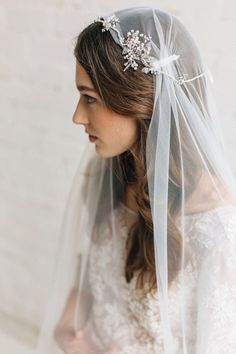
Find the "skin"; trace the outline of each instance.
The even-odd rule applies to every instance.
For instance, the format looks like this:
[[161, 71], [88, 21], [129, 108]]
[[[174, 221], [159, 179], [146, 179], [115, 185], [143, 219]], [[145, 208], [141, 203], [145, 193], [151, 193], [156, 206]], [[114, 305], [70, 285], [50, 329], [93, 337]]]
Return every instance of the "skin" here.
[[[128, 150], [133, 151], [132, 148], [136, 139], [137, 129], [135, 120], [126, 116], [121, 115], [108, 109], [102, 101], [98, 93], [95, 89], [89, 76], [78, 61], [76, 61], [76, 85], [80, 93], [80, 98], [72, 119], [75, 124], [83, 125], [87, 133], [98, 137], [98, 139], [94, 142], [96, 151], [100, 156], [108, 158], [116, 156]], [[89, 88], [89, 89], [82, 88], [83, 85]]]
[[104, 352], [99, 351], [95, 348], [89, 343], [88, 343], [86, 339], [84, 339], [84, 334], [82, 330], [78, 331], [74, 337], [67, 341], [65, 349], [64, 349], [66, 354], [115, 354], [117, 353], [117, 349], [115, 347], [111, 347], [107, 350]]
[[[117, 156], [130, 149], [131, 153], [135, 153], [133, 148], [137, 134], [137, 128], [135, 120], [126, 116], [120, 115], [108, 109], [104, 104], [99, 94], [95, 89], [89, 76], [78, 61], [76, 61], [76, 87], [78, 88], [80, 95], [79, 101], [75, 110], [72, 120], [75, 124], [79, 124], [84, 126], [85, 132], [99, 138], [94, 143], [95, 145], [96, 153], [103, 157], [107, 158]], [[97, 350], [86, 339], [82, 330], [81, 330], [76, 333], [65, 334], [62, 340], [61, 347], [66, 354], [77, 354], [81, 353], [86, 354], [116, 354], [117, 350], [114, 346], [110, 346], [104, 353]], [[136, 210], [134, 195], [130, 187], [128, 186], [126, 204], [131, 209]], [[62, 339], [62, 334], [58, 336]]]
[[[68, 298], [65, 308], [57, 326], [54, 333], [54, 338], [58, 345], [64, 353], [69, 354], [116, 354], [117, 350], [114, 346], [110, 345], [105, 351], [101, 351], [96, 348], [89, 341], [86, 337], [82, 329], [75, 331], [74, 327], [73, 318], [75, 312], [78, 293], [76, 288], [73, 288]], [[83, 308], [82, 312], [84, 311], [83, 315], [86, 319], [88, 308], [87, 310], [88, 303]], [[81, 298], [84, 302], [83, 296], [87, 299], [88, 295], [83, 293]]]

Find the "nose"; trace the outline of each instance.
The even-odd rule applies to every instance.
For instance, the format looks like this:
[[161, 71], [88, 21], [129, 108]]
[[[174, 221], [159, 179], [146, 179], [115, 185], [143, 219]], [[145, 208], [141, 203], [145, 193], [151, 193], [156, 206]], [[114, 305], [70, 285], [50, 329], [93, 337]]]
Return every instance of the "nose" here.
[[78, 124], [87, 125], [88, 123], [88, 119], [85, 111], [83, 111], [82, 107], [81, 107], [78, 102], [78, 104], [72, 118], [73, 123]]

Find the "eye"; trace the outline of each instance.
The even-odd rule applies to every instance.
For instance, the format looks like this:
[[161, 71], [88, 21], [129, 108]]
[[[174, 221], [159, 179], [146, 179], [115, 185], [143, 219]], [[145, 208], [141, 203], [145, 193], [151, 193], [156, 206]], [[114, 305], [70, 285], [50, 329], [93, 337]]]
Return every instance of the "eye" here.
[[95, 102], [97, 100], [93, 97], [88, 95], [83, 95], [87, 103], [87, 104], [91, 104]]

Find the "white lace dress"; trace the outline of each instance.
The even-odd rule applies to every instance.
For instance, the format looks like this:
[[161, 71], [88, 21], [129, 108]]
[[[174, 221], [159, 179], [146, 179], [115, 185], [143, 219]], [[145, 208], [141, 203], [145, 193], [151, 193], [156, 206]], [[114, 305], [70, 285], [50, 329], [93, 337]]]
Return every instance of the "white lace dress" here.
[[[236, 353], [236, 214], [236, 206], [226, 205], [211, 210], [186, 216], [186, 230], [187, 240], [191, 245], [193, 252], [193, 263], [186, 270], [188, 313], [186, 328], [188, 328], [187, 337], [187, 354], [231, 354]], [[89, 279], [94, 297], [92, 321], [88, 325], [93, 341], [98, 344], [109, 345], [108, 338], [114, 338], [114, 342], [122, 343], [122, 347], [117, 354], [163, 354], [162, 334], [160, 324], [160, 316], [158, 308], [158, 296], [143, 295], [142, 290], [135, 290], [135, 278], [127, 285], [124, 276], [125, 242], [127, 235], [128, 228], [136, 219], [136, 213], [121, 203], [115, 211], [115, 219], [119, 226], [120, 234], [120, 242], [115, 245], [119, 256], [114, 257], [114, 245], [110, 236], [109, 223], [105, 224], [102, 234], [102, 242], [92, 245], [89, 261]], [[178, 299], [180, 295], [178, 288], [178, 277], [171, 287], [170, 296], [170, 309], [176, 348], [175, 354], [184, 354], [181, 345]], [[196, 305], [197, 295], [204, 301]], [[119, 305], [112, 301], [117, 296]], [[199, 291], [196, 295], [196, 285]]]

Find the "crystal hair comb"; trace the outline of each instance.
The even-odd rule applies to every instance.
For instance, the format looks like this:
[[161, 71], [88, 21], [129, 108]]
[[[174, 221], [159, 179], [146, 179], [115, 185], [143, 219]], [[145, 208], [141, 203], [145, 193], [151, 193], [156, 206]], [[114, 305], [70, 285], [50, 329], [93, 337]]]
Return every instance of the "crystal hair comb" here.
[[122, 53], [124, 57], [127, 61], [123, 62], [125, 67], [123, 71], [126, 71], [130, 66], [134, 70], [138, 70], [138, 65], [137, 61], [141, 61], [144, 66], [141, 71], [147, 74], [150, 73], [155, 75], [164, 74], [168, 76], [174, 80], [177, 84], [181, 85], [187, 82], [192, 81], [206, 74], [204, 72], [201, 74], [190, 79], [186, 79], [187, 74], [183, 74], [176, 79], [176, 78], [160, 69], [169, 63], [178, 59], [179, 55], [174, 54], [167, 57], [159, 60], [154, 57], [150, 56], [151, 46], [151, 41], [152, 37], [139, 32], [139, 30], [134, 31], [132, 28], [127, 34], [126, 38], [122, 37], [119, 31], [115, 26], [121, 21], [114, 14], [105, 20], [102, 19], [102, 17], [98, 17], [94, 22], [101, 22], [103, 25], [102, 32], [109, 31], [110, 29], [115, 30], [117, 34], [121, 45], [123, 49]]

